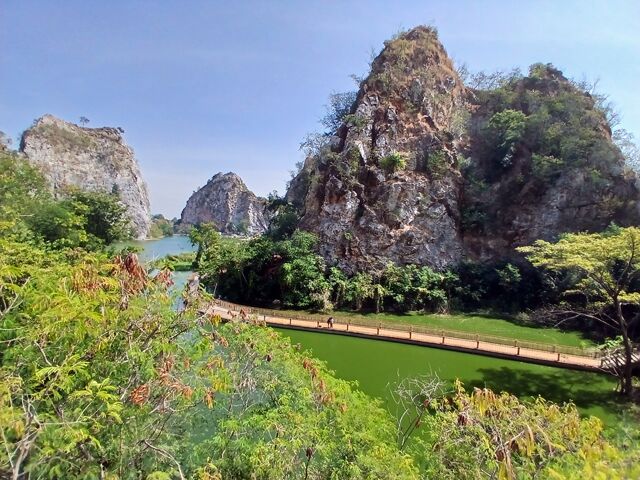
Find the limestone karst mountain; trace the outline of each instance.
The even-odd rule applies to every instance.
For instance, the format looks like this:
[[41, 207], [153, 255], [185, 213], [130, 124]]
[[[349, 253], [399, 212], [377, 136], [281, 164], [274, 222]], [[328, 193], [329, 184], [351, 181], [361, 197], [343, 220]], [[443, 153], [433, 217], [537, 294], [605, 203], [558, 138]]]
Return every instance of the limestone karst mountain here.
[[180, 226], [183, 230], [185, 226], [207, 223], [213, 223], [222, 233], [229, 233], [255, 235], [265, 232], [268, 226], [268, 222], [266, 210], [266, 200], [257, 196], [250, 191], [239, 176], [232, 172], [224, 174], [219, 173], [212, 177], [207, 184], [192, 194], [181, 214]]
[[150, 224], [150, 208], [147, 188], [132, 150], [125, 142], [119, 129], [106, 127], [100, 128], [85, 128], [62, 120], [51, 115], [44, 115], [25, 131], [19, 148], [29, 161], [40, 167], [54, 191], [58, 193], [71, 186], [86, 190], [117, 192], [122, 202], [128, 210], [134, 235], [139, 238], [146, 238]]
[[602, 230], [612, 222], [636, 225], [640, 220], [638, 201], [640, 197], [635, 176], [624, 164], [624, 159], [611, 140], [611, 131], [595, 100], [550, 65], [533, 65], [528, 75], [511, 75], [499, 79], [492, 87], [472, 88], [465, 86], [432, 27], [417, 27], [389, 41], [374, 61], [369, 76], [362, 81], [355, 101], [335, 132], [305, 160], [304, 167], [292, 181], [286, 198], [300, 211], [300, 227], [319, 234], [321, 254], [331, 263], [350, 271], [381, 268], [388, 262], [446, 267], [465, 259], [490, 260], [515, 255], [514, 248], [540, 238], [551, 239], [565, 231]]

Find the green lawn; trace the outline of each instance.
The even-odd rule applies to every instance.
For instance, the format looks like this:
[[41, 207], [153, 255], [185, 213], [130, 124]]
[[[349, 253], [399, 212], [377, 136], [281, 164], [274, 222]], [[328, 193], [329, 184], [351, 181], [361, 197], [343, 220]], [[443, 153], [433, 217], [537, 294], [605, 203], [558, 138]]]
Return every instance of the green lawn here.
[[[364, 319], [370, 321], [395, 322], [405, 324], [419, 325], [439, 329], [454, 330], [533, 342], [578, 347], [589, 347], [594, 345], [593, 341], [583, 338], [579, 332], [570, 332], [552, 328], [535, 327], [520, 325], [512, 321], [487, 315], [473, 314], [453, 314], [449, 315], [431, 314], [426, 314], [414, 312], [403, 314], [382, 313], [378, 314], [365, 314], [343, 311], [330, 313], [337, 319], [342, 318]], [[286, 310], [282, 310], [282, 316], [300, 314], [320, 318], [324, 320], [330, 315], [326, 313], [316, 313]]]

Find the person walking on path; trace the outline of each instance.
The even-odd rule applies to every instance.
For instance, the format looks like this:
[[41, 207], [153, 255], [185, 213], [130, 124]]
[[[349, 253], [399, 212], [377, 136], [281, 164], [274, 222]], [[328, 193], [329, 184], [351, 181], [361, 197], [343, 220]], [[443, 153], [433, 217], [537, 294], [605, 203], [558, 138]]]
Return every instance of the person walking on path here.
[[327, 321], [327, 327], [329, 328], [333, 328], [334, 320], [334, 318], [333, 317], [329, 317]]

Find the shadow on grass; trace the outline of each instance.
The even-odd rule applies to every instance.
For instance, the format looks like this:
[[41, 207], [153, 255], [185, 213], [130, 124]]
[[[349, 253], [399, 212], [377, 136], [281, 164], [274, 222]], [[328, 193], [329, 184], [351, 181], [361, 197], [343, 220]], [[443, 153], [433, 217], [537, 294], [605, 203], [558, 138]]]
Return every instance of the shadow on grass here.
[[578, 326], [564, 323], [564, 324], [557, 321], [544, 321], [537, 319], [519, 317], [516, 315], [499, 312], [488, 312], [484, 311], [475, 313], [471, 312], [460, 312], [459, 315], [483, 318], [488, 320], [495, 319], [500, 319], [517, 326], [535, 329], [544, 330], [554, 329], [561, 332], [576, 334], [585, 341], [599, 343], [608, 338], [603, 332], [589, 328], [579, 328]]
[[[405, 312], [397, 311], [385, 311], [377, 313], [370, 311], [336, 310], [329, 312], [314, 310], [277, 309], [284, 313], [291, 312], [307, 315], [325, 317], [331, 316], [369, 319], [392, 322], [397, 321], [418, 324], [422, 323], [413, 321], [421, 316], [438, 318], [439, 317], [445, 318], [449, 316], [455, 319], [459, 318], [480, 319], [491, 321], [500, 320], [511, 324], [515, 326], [533, 329], [541, 331], [550, 330], [574, 334], [586, 342], [600, 343], [604, 338], [601, 333], [593, 330], [573, 328], [567, 325], [556, 326], [556, 322], [547, 322], [519, 317], [512, 314], [496, 311], [489, 311], [485, 310], [476, 312], [462, 311], [453, 311], [448, 314], [442, 314], [430, 312], [410, 311]], [[479, 327], [477, 333], [493, 334], [484, 331]], [[450, 327], [455, 330], [457, 326], [455, 324]], [[512, 338], [518, 338], [515, 331]], [[436, 325], [435, 328], [444, 328]]]
[[487, 368], [477, 370], [483, 375], [482, 379], [465, 382], [465, 386], [469, 389], [476, 387], [480, 388], [487, 387], [497, 392], [506, 391], [514, 394], [521, 398], [526, 397], [533, 398], [540, 396], [556, 403], [562, 403], [573, 401], [579, 408], [601, 407], [612, 415], [617, 414], [625, 403], [614, 390], [615, 386], [615, 380], [610, 381], [602, 375], [586, 372], [577, 372], [568, 370], [556, 369], [544, 373], [514, 370], [506, 367], [499, 368]]

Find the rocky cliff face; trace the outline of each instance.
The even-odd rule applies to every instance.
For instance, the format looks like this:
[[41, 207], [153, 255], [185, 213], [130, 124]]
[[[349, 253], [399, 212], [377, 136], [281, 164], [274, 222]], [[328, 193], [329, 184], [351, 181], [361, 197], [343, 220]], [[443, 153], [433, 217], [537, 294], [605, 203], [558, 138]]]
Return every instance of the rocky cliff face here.
[[512, 256], [513, 248], [540, 238], [550, 239], [565, 231], [604, 229], [612, 220], [622, 224], [639, 223], [638, 202], [640, 198], [634, 175], [625, 169], [620, 152], [611, 144], [611, 132], [591, 97], [583, 93], [551, 66], [538, 66], [530, 76], [506, 79], [490, 91], [473, 90], [464, 86], [433, 29], [420, 26], [388, 42], [373, 63], [370, 75], [362, 82], [354, 104], [333, 137], [306, 159], [303, 169], [292, 182], [286, 198], [299, 209], [302, 228], [318, 233], [322, 256], [348, 271], [379, 269], [388, 263], [429, 265], [437, 268], [453, 265], [464, 259], [488, 260]]
[[61, 120], [51, 115], [45, 115], [34, 123], [23, 135], [20, 149], [29, 160], [40, 167], [56, 193], [60, 193], [67, 187], [73, 186], [85, 190], [116, 192], [128, 210], [134, 235], [139, 238], [146, 238], [150, 224], [150, 209], [148, 193], [132, 149], [125, 144], [120, 130], [113, 128], [84, 128]]
[[[435, 33], [429, 28], [418, 28], [389, 43], [373, 63], [371, 74], [362, 84], [348, 120], [336, 133], [332, 143], [307, 160], [301, 173], [292, 181], [288, 199], [301, 208], [301, 227], [319, 234], [322, 253], [331, 264], [337, 264], [348, 271], [381, 268], [388, 262], [426, 264], [440, 267], [460, 261], [463, 253], [463, 239], [458, 227], [462, 181], [458, 169], [450, 167], [455, 163], [458, 137], [452, 131], [463, 108], [466, 90]], [[406, 164], [393, 168], [393, 159], [399, 159]]]
[[264, 233], [268, 226], [268, 220], [266, 212], [266, 200], [258, 197], [249, 190], [239, 176], [233, 173], [218, 173], [190, 197], [181, 215], [181, 227], [206, 223], [214, 223], [222, 233], [246, 234], [253, 235]]

